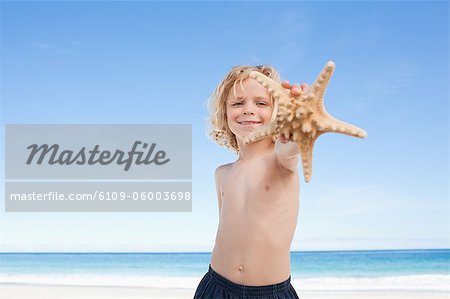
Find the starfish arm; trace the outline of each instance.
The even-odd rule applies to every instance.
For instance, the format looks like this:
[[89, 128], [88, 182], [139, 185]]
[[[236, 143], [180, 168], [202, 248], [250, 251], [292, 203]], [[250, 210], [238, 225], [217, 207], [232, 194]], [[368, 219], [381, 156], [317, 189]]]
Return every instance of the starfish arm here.
[[303, 139], [297, 142], [297, 143], [299, 147], [301, 156], [303, 171], [304, 178], [306, 183], [310, 182], [310, 181], [312, 174], [312, 170], [313, 150], [314, 144], [316, 140], [323, 132], [319, 132], [313, 139]]
[[264, 86], [267, 90], [275, 99], [279, 101], [280, 99], [288, 101], [290, 101], [290, 92], [282, 87], [279, 83], [264, 75], [256, 71], [251, 71], [249, 77], [250, 75], [250, 78], [254, 79], [259, 83]]
[[335, 66], [334, 62], [330, 61], [329, 60], [319, 75], [316, 79], [311, 88], [312, 93], [316, 95], [318, 99], [322, 99], [325, 92], [326, 87], [327, 87], [335, 68]]
[[339, 120], [332, 117], [328, 115], [328, 116], [325, 121], [322, 122], [317, 124], [319, 128], [320, 131], [330, 132], [334, 132], [356, 137], [360, 138], [364, 138], [367, 137], [367, 132], [362, 129], [348, 123]]
[[266, 125], [253, 132], [252, 132], [244, 138], [244, 142], [247, 144], [255, 142], [263, 139], [269, 136], [272, 136], [277, 134], [277, 130], [275, 121]]

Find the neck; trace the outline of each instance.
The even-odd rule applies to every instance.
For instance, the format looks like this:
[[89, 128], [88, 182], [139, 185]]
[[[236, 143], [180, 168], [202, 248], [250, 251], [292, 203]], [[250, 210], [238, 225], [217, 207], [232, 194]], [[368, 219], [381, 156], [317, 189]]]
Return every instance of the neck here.
[[245, 144], [242, 140], [238, 139], [237, 138], [237, 142], [239, 150], [239, 160], [242, 161], [250, 160], [258, 156], [260, 156], [268, 153], [272, 150], [274, 145], [272, 141], [272, 138], [266, 138], [264, 139], [253, 143], [247, 144]]

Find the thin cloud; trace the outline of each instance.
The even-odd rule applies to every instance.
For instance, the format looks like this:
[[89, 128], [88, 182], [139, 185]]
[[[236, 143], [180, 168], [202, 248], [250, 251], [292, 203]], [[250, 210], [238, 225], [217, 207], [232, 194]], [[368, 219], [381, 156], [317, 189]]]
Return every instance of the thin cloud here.
[[55, 49], [56, 47], [57, 46], [53, 44], [43, 43], [36, 43], [35, 45], [34, 43], [34, 48], [36, 48], [42, 50], [46, 50]]
[[82, 44], [80, 41], [76, 40], [69, 40], [57, 43], [43, 42], [37, 42], [31, 45], [31, 48], [37, 50], [42, 51], [46, 51], [65, 54], [73, 54], [77, 53], [77, 51]]

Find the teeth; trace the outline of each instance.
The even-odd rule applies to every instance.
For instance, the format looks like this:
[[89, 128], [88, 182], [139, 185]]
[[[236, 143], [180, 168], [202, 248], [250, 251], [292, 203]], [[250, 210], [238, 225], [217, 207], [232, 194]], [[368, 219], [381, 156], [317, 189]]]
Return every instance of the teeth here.
[[243, 122], [239, 122], [239, 124], [244, 124], [242, 125], [251, 124], [259, 124], [259, 122], [249, 122], [245, 121]]

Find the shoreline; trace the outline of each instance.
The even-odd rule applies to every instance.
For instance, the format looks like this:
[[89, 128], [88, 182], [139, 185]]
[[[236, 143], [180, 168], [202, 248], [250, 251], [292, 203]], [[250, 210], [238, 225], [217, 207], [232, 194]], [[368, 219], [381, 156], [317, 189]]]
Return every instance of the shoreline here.
[[[163, 288], [112, 286], [82, 286], [31, 284], [9, 283], [0, 283], [0, 292], [5, 299], [25, 299], [29, 298], [38, 299], [69, 299], [78, 298], [87, 299], [104, 298], [106, 297], [111, 298], [138, 299], [149, 298], [180, 299], [193, 297], [195, 289], [169, 288]], [[296, 290], [299, 295], [302, 299], [333, 299], [335, 298], [358, 299], [440, 299], [449, 298], [449, 292], [415, 291], [346, 291], [316, 291], [308, 290], [306, 291]]]

